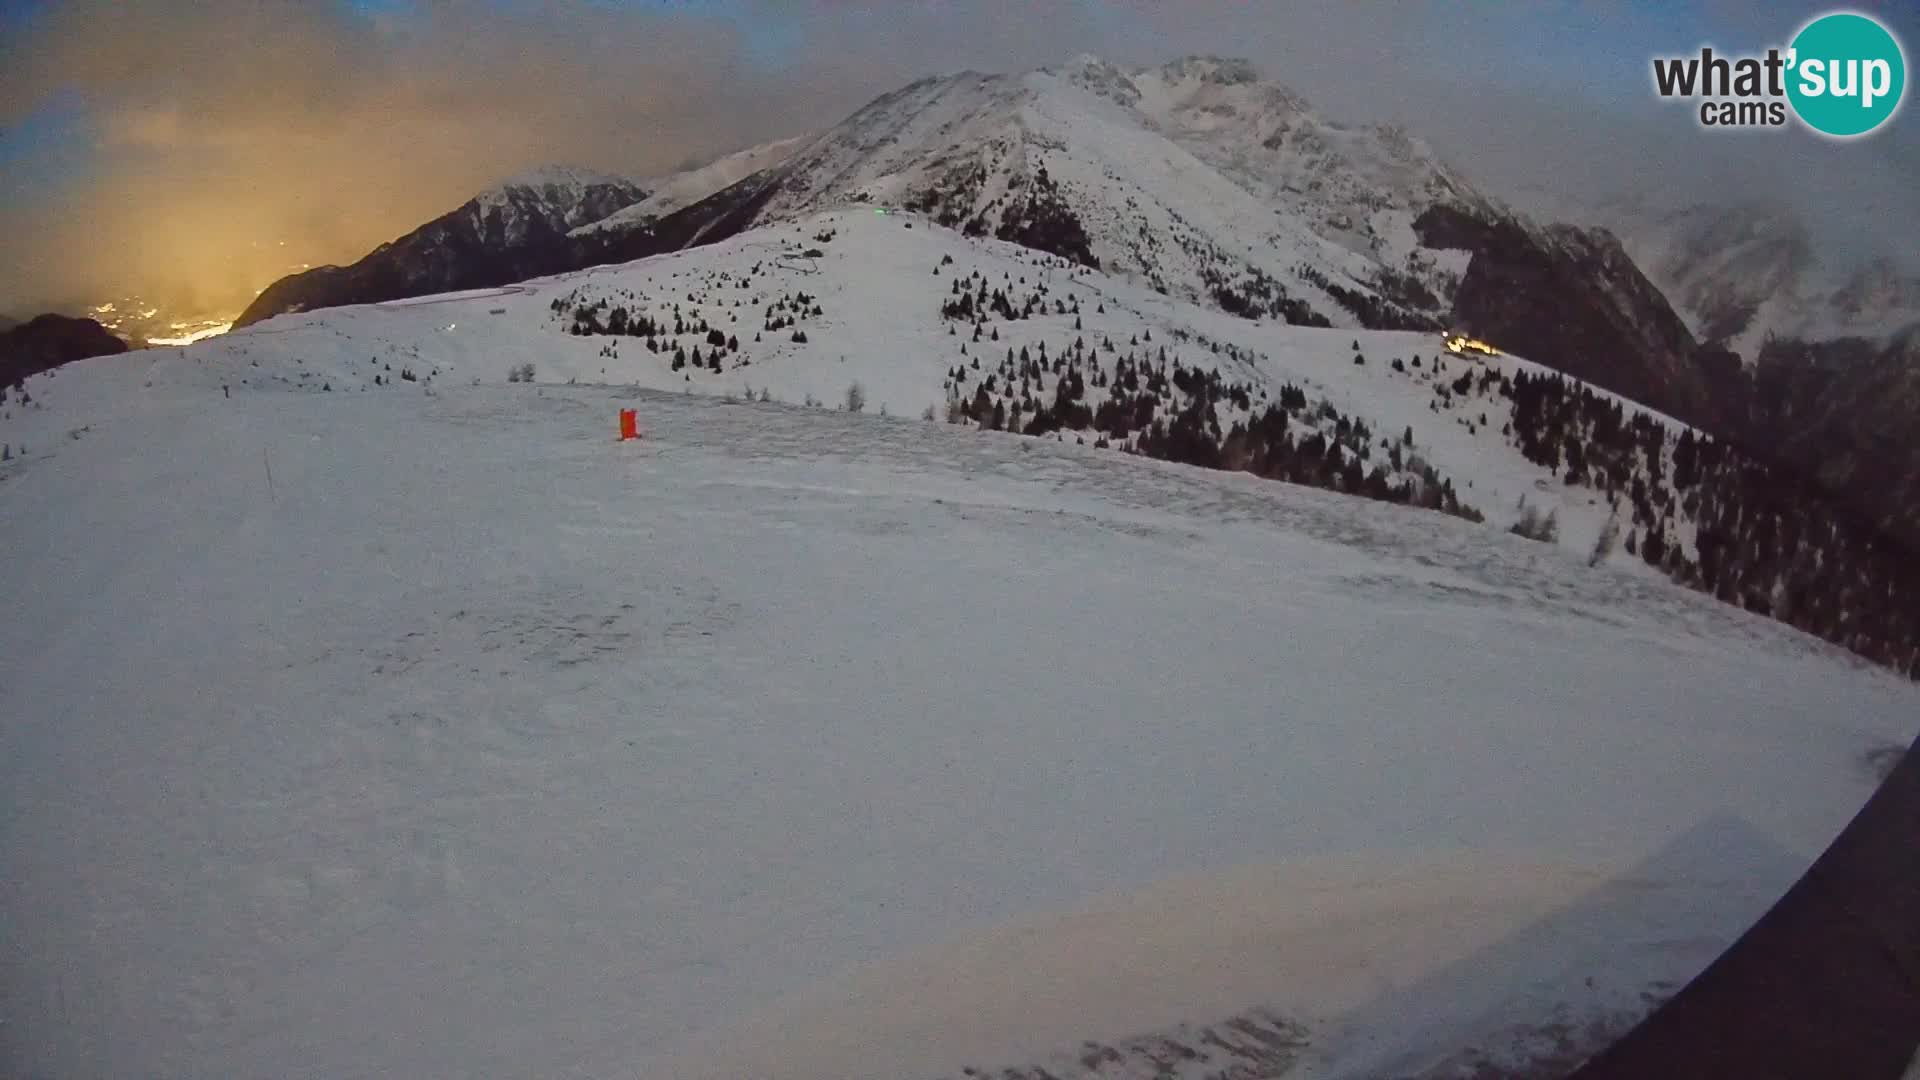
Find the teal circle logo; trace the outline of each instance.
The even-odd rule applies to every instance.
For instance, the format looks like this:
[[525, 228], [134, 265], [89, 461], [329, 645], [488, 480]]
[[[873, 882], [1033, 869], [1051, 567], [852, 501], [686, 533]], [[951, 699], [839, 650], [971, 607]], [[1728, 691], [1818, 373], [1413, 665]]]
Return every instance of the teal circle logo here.
[[1836, 138], [1849, 138], [1869, 133], [1887, 122], [1899, 109], [1905, 91], [1905, 61], [1900, 44], [1886, 28], [1870, 17], [1843, 11], [1819, 17], [1802, 28], [1790, 45], [1787, 95], [1797, 116], [1814, 131]]

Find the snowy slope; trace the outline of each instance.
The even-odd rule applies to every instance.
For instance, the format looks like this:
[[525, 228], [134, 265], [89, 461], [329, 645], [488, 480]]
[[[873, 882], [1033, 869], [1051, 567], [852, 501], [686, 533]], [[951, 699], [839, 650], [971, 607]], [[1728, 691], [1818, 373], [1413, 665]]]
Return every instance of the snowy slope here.
[[523, 241], [530, 229], [560, 232], [606, 217], [612, 208], [624, 207], [647, 197], [648, 191], [633, 180], [572, 166], [546, 165], [518, 173], [477, 194], [464, 208], [475, 232], [497, 246], [511, 246]]
[[[1133, 73], [1124, 83], [1134, 89], [1133, 103], [1154, 128], [1322, 236], [1374, 258], [1404, 259], [1411, 254], [1411, 221], [1435, 201], [1497, 215], [1501, 209], [1437, 156], [1430, 146], [1401, 128], [1386, 126], [1356, 128], [1324, 120], [1298, 94], [1266, 80], [1246, 61], [1212, 57], [1192, 57]], [[1081, 71], [1101, 71], [1098, 61], [1082, 60]], [[1098, 80], [1108, 87], [1119, 85], [1109, 71]]]
[[1395, 318], [1437, 325], [1465, 262], [1464, 253], [1421, 248], [1411, 227], [1416, 214], [1437, 202], [1494, 216], [1505, 214], [1404, 131], [1346, 128], [1323, 121], [1289, 90], [1260, 80], [1243, 62], [1195, 57], [1159, 68], [1125, 71], [1092, 56], [1062, 67], [1009, 76], [969, 72], [921, 81], [881, 97], [756, 181], [770, 193], [754, 219], [762, 224], [859, 202], [921, 209], [952, 227], [1009, 238], [1143, 281], [1175, 296], [1213, 302], [1223, 293], [1298, 323], [1322, 318], [1340, 327], [1362, 324], [1357, 302], [1381, 304]]
[[[0, 467], [0, 606], [0, 852], [0, 1071], [16, 1075], [371, 1076], [937, 1076], [1032, 1061], [1065, 1078], [1087, 1039], [1130, 1061], [1175, 1042], [1253, 1016], [1298, 1040], [1279, 1077], [1398, 1075], [1644, 1010], [1736, 934], [1840, 828], [1874, 783], [1861, 756], [1914, 735], [1916, 691], [1782, 627], [1666, 585], [1445, 516], [1223, 473], [908, 418], [955, 356], [920, 301], [933, 263], [928, 230], [870, 216], [842, 220], [819, 262], [858, 261], [887, 334], [855, 330], [853, 295], [820, 270], [809, 342], [690, 386], [778, 385], [786, 405], [618, 387], [502, 384], [506, 365], [675, 386], [626, 341], [617, 364], [547, 325], [562, 285], [717, 291], [693, 254], [512, 294], [282, 318], [220, 342], [72, 365], [3, 421], [32, 451]], [[884, 419], [792, 404], [858, 375], [903, 406]], [[1359, 380], [1304, 336], [1264, 361], [1352, 393]], [[1172, 331], [1167, 301], [1102, 283], [1113, 318]], [[774, 262], [781, 240], [762, 236], [697, 258]], [[984, 243], [955, 259], [1034, 276], [1014, 251]], [[648, 438], [614, 442], [617, 408], [638, 407]], [[387, 390], [382, 356], [434, 378]]]
[[[530, 363], [539, 382], [606, 383], [841, 406], [849, 384], [860, 382], [871, 411], [946, 417], [949, 399], [972, 399], [1011, 353], [1075, 358], [1111, 377], [1123, 357], [1214, 372], [1250, 390], [1245, 407], [1221, 403], [1219, 426], [1249, 423], [1290, 385], [1374, 432], [1370, 469], [1411, 431], [1412, 442], [1392, 451], [1404, 460], [1424, 459], [1493, 530], [1507, 528], [1528, 509], [1558, 514], [1561, 546], [1585, 556], [1611, 512], [1597, 495], [1523, 459], [1503, 431], [1513, 406], [1479, 377], [1545, 369], [1509, 356], [1477, 362], [1441, 356], [1439, 336], [1408, 332], [1324, 330], [1245, 320], [1002, 241], [964, 237], [913, 214], [842, 210], [756, 230], [711, 247], [497, 289], [282, 317], [189, 349], [154, 352], [150, 374], [125, 369], [121, 381], [231, 386], [235, 393], [280, 386], [353, 393], [418, 392], [406, 373], [440, 386], [504, 381], [512, 369]], [[18, 410], [0, 425], [0, 440], [40, 446], [99, 415], [82, 386], [57, 381], [32, 391], [45, 408]], [[1024, 319], [989, 318], [977, 341], [970, 323], [940, 316], [957, 286], [982, 282], [1007, 291], [1016, 305], [1044, 294], [1043, 309]], [[642, 337], [573, 336], [576, 313], [602, 302], [600, 323], [616, 305], [660, 325], [654, 353]], [[708, 328], [738, 343], [712, 371]], [[113, 408], [159, 389], [119, 384], [108, 394]], [[1047, 401], [1060, 381], [1051, 373], [1031, 385], [1027, 396]], [[791, 319], [802, 295], [810, 298], [797, 322], [769, 331], [769, 320]], [[1054, 436], [1094, 444], [1097, 433], [1080, 429]], [[1187, 396], [1170, 391], [1160, 415], [1168, 417]], [[1464, 395], [1451, 388], [1469, 373], [1476, 381]], [[1001, 376], [991, 395], [1013, 401]], [[689, 358], [682, 371], [671, 366], [676, 348]], [[1682, 512], [1679, 533], [1683, 548], [1691, 535]], [[1618, 551], [1612, 558], [1630, 568], [1638, 561]], [[1659, 417], [1677, 439], [1681, 424]]]
[[578, 226], [570, 234], [577, 236], [639, 227], [707, 197], [755, 173], [779, 164], [807, 142], [811, 136], [798, 136], [757, 145], [725, 155], [703, 165], [646, 181], [648, 193], [645, 198], [602, 219]]

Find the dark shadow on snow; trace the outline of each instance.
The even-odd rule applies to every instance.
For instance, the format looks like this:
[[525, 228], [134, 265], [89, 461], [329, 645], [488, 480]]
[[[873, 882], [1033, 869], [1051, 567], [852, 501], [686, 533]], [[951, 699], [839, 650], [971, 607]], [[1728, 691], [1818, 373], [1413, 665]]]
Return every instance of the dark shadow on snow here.
[[1341, 1046], [1330, 1076], [1430, 1080], [1561, 1077], [1627, 1029], [1717, 955], [1804, 866], [1800, 858], [1742, 819], [1715, 816], [1682, 833], [1652, 855], [1531, 925], [1432, 974], [1382, 996], [1341, 1021]]

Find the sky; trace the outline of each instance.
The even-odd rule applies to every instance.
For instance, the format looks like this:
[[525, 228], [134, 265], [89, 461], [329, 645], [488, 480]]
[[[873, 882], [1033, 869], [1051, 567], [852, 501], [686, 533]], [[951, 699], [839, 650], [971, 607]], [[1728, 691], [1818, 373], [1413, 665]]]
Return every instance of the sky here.
[[[566, 163], [644, 178], [750, 144], [830, 126], [873, 97], [928, 73], [1027, 70], [1091, 52], [1121, 63], [1153, 63], [1196, 52], [1245, 57], [1338, 120], [1404, 123], [1495, 194], [1523, 204], [1577, 205], [1633, 189], [1670, 199], [1769, 198], [1789, 204], [1812, 224], [1821, 243], [1849, 258], [1910, 243], [1920, 216], [1920, 114], [1911, 109], [1870, 139], [1834, 144], [1800, 131], [1704, 134], [1684, 107], [1654, 100], [1648, 73], [1651, 55], [1778, 45], [1825, 6], [1698, 2], [1546, 0], [1533, 4], [1210, 0], [429, 0], [0, 0], [0, 294], [0, 312], [22, 313], [135, 290], [181, 305], [235, 306], [298, 264], [348, 261], [454, 207], [495, 180], [536, 164]], [[1910, 2], [1854, 4], [1920, 43], [1920, 14]]]

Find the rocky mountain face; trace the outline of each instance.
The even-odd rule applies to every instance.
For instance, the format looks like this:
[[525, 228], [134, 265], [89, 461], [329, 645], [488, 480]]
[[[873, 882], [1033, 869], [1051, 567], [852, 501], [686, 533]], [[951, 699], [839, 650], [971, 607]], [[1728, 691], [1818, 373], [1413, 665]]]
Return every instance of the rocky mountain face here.
[[1703, 371], [1705, 356], [1684, 323], [1609, 232], [1562, 225], [1540, 228], [1510, 214], [1490, 218], [1439, 205], [1418, 218], [1414, 225], [1428, 245], [1464, 247], [1474, 255], [1453, 302], [1452, 320], [1461, 329], [1523, 355], [1550, 357], [1555, 368], [1697, 424], [1710, 425], [1720, 416]]
[[1568, 208], [1567, 218], [1600, 224], [1617, 233], [1627, 251], [1675, 306], [1697, 338], [1738, 355], [1745, 364], [1753, 364], [1770, 339], [1831, 340], [1856, 336], [1883, 344], [1920, 322], [1920, 276], [1881, 256], [1853, 262], [1817, 250], [1811, 228], [1787, 207], [1752, 201], [1664, 205], [1642, 196], [1621, 196], [1589, 208]]
[[569, 268], [574, 264], [573, 246], [566, 235], [574, 228], [598, 220], [646, 198], [647, 191], [631, 181], [570, 169], [548, 168], [516, 177], [480, 194], [457, 209], [372, 252], [350, 266], [323, 266], [284, 278], [267, 288], [235, 322], [243, 327], [278, 314], [505, 284]]
[[1847, 265], [1816, 251], [1810, 228], [1787, 208], [1751, 202], [1661, 208], [1642, 198], [1607, 201], [1591, 213], [1619, 229], [1623, 245], [1667, 297], [1701, 344], [1694, 357], [1709, 409], [1697, 415], [1714, 434], [1739, 443], [1753, 458], [1794, 473], [1818, 489], [1836, 495], [1855, 513], [1913, 545], [1920, 541], [1920, 368], [1920, 278], [1884, 256]]
[[128, 344], [110, 333], [95, 320], [44, 313], [24, 323], [0, 330], [0, 386], [12, 386], [31, 376], [80, 359], [128, 352]]

